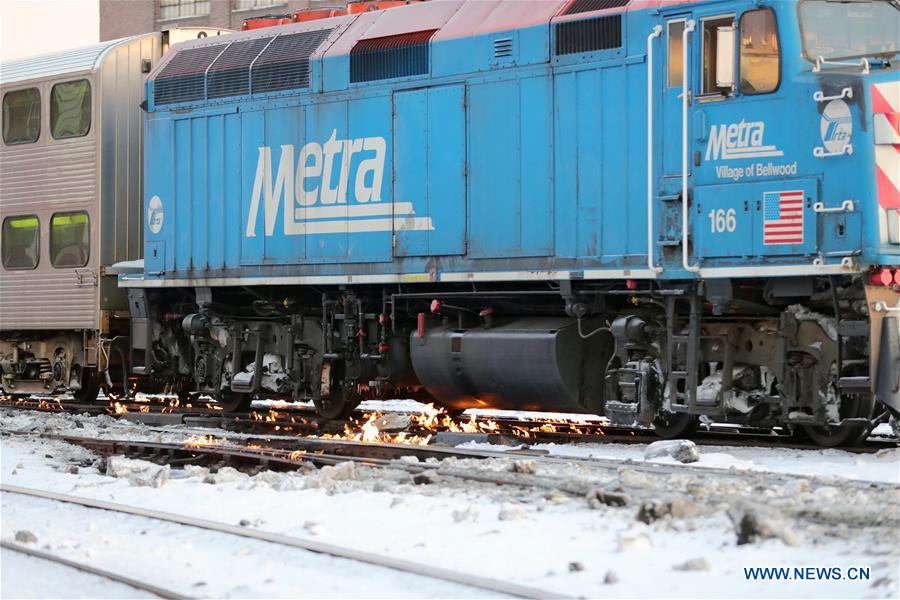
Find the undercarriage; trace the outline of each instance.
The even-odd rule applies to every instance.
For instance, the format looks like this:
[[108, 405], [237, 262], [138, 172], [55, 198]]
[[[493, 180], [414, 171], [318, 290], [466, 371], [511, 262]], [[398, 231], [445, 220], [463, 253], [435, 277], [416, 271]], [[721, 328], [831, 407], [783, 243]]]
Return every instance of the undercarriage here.
[[[875, 381], [877, 370], [869, 365], [875, 347], [887, 378], [894, 377], [900, 347], [874, 338], [866, 287], [861, 278], [825, 277], [678, 283], [642, 282], [593, 283], [572, 281], [458, 286], [366, 286], [319, 288], [264, 287], [131, 290], [132, 330], [131, 371], [142, 378], [145, 389], [211, 395], [227, 410], [246, 410], [254, 397], [311, 400], [324, 417], [344, 417], [364, 399], [407, 397], [432, 402], [456, 413], [471, 407], [600, 414], [617, 424], [652, 427], [663, 437], [687, 436], [702, 420], [799, 431], [825, 446], [853, 444], [899, 407], [897, 383]], [[881, 315], [877, 324], [896, 340], [897, 317]]]

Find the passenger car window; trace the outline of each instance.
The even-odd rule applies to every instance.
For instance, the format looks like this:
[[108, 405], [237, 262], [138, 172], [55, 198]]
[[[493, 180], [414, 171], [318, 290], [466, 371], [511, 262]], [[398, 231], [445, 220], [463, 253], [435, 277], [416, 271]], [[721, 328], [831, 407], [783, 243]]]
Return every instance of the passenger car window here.
[[780, 80], [780, 52], [775, 13], [769, 8], [745, 12], [740, 19], [740, 89], [742, 93], [750, 95], [771, 92], [778, 88]]
[[683, 52], [682, 37], [685, 26], [685, 21], [679, 21], [669, 22], [667, 35], [668, 39], [668, 71], [667, 86], [670, 88], [681, 88], [683, 81]]
[[49, 243], [51, 263], [53, 267], [61, 268], [70, 267], [82, 267], [87, 264], [90, 251], [90, 233], [89, 218], [86, 212], [55, 213], [51, 218]]
[[60, 139], [85, 136], [89, 131], [91, 123], [91, 92], [90, 83], [85, 79], [75, 81], [60, 83], [53, 86], [51, 94], [50, 107], [50, 117], [51, 133], [54, 139]]
[[5, 144], [34, 143], [40, 136], [40, 94], [37, 88], [26, 89], [9, 92], [4, 95], [2, 103], [3, 140]]
[[[731, 16], [703, 20], [702, 25], [702, 71], [701, 94], [706, 95], [713, 94], [730, 95], [733, 91], [731, 86], [718, 86], [716, 76], [719, 28], [726, 28], [732, 27], [735, 19]], [[731, 59], [733, 62], [733, 53]]]
[[3, 221], [2, 230], [2, 261], [4, 269], [33, 269], [37, 266], [39, 259], [39, 221], [36, 215], [9, 217]]

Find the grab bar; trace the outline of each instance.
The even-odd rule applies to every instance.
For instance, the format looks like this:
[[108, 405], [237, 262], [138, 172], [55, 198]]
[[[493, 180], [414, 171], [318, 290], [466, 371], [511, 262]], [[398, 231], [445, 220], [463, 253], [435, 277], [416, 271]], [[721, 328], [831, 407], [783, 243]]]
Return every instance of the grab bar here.
[[648, 106], [647, 125], [647, 258], [648, 268], [655, 273], [659, 273], [663, 269], [655, 265], [654, 258], [654, 239], [653, 232], [654, 220], [653, 216], [654, 194], [654, 169], [653, 165], [654, 135], [653, 126], [654, 122], [653, 83], [653, 41], [660, 36], [663, 28], [657, 24], [647, 38], [647, 54], [648, 58], [647, 73], [647, 102]]
[[688, 74], [690, 70], [688, 44], [688, 35], [695, 30], [695, 20], [687, 20], [682, 35], [682, 121], [682, 265], [685, 270], [691, 272], [699, 272], [699, 265], [689, 265], [689, 245], [688, 220], [689, 214], [688, 191], [688, 108], [690, 97], [689, 79]]

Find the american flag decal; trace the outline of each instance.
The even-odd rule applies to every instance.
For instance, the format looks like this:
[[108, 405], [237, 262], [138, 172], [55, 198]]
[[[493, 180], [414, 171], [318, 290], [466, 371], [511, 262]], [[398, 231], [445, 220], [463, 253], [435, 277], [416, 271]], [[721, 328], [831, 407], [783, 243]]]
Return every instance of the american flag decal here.
[[791, 191], [764, 192], [763, 210], [764, 216], [764, 245], [802, 244], [804, 236], [804, 208], [805, 196], [803, 190], [795, 190]]

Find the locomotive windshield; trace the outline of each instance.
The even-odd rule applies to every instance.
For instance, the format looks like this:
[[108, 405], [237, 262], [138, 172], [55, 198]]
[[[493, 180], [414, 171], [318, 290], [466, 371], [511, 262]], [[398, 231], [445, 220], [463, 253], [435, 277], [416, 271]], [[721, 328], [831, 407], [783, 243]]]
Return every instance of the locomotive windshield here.
[[805, 53], [809, 61], [820, 57], [827, 60], [864, 57], [876, 57], [889, 59], [897, 54], [900, 37], [900, 3], [896, 0], [856, 0], [852, 1], [822, 0], [806, 0], [800, 4], [800, 22]]

